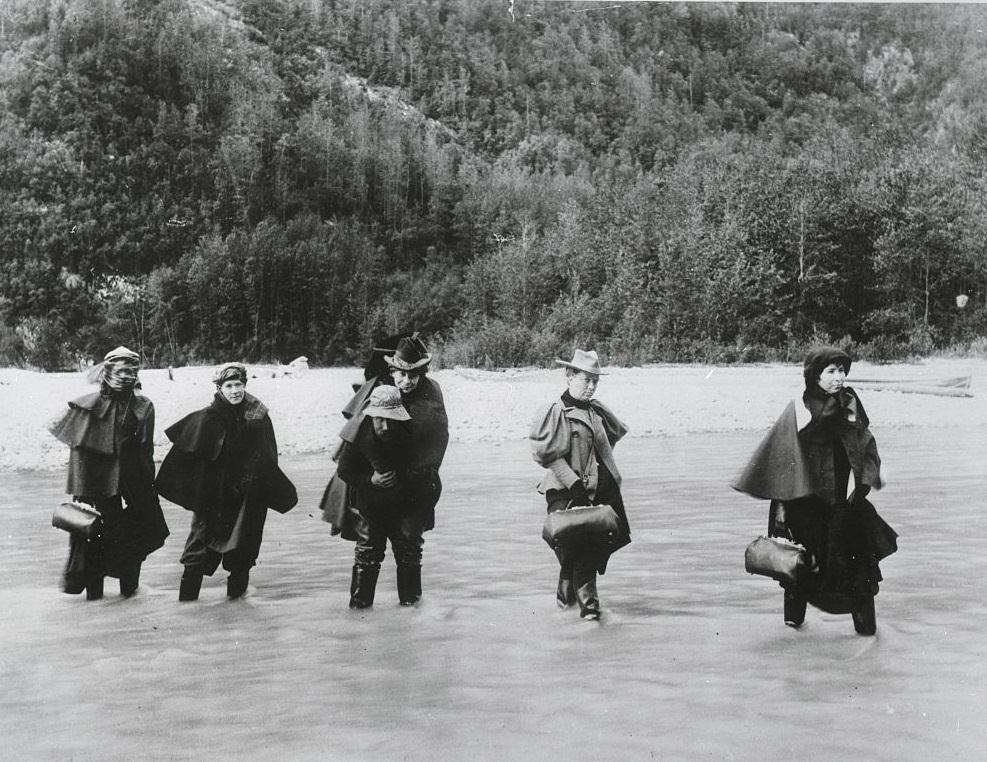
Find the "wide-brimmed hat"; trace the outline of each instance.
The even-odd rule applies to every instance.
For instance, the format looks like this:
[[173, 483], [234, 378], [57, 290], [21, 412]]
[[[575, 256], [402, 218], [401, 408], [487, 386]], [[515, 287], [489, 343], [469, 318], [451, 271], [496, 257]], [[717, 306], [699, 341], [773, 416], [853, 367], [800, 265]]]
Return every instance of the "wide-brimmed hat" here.
[[403, 406], [400, 392], [396, 387], [388, 385], [382, 385], [373, 389], [369, 397], [364, 411], [366, 415], [400, 421], [410, 420], [411, 416]]
[[575, 348], [572, 360], [566, 361], [558, 358], [555, 362], [563, 366], [588, 373], [592, 375], [606, 375], [607, 373], [602, 371], [596, 351], [591, 350], [585, 351]]
[[415, 370], [427, 366], [431, 360], [431, 356], [428, 352], [424, 344], [416, 335], [400, 339], [394, 354], [383, 357], [385, 361], [391, 368], [407, 371]]

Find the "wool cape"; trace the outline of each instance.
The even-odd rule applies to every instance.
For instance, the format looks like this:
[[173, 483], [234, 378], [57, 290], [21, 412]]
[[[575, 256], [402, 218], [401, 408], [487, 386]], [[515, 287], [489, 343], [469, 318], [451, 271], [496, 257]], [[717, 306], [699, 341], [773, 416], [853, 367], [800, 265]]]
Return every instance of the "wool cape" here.
[[[556, 399], [536, 415], [529, 433], [529, 445], [533, 459], [547, 471], [537, 489], [549, 497], [549, 511], [556, 501], [551, 495], [566, 494], [568, 485], [563, 484], [549, 468], [554, 461], [563, 460], [575, 471], [577, 464], [573, 462], [573, 425], [580, 425], [592, 432], [592, 445], [587, 451], [608, 474], [609, 478], [604, 477], [606, 500], [617, 514], [622, 530], [622, 537], [609, 550], [595, 549], [598, 573], [605, 573], [610, 555], [630, 543], [630, 526], [620, 491], [621, 477], [613, 455], [613, 446], [626, 435], [628, 428], [607, 406], [595, 399], [581, 408], [562, 399]], [[598, 488], [594, 502], [601, 503], [601, 496]], [[557, 551], [560, 562], [564, 560], [562, 551]], [[589, 463], [588, 468], [595, 469], [596, 463]], [[585, 475], [576, 471], [577, 476], [581, 478]]]
[[[805, 404], [792, 399], [759, 445], [732, 487], [737, 490], [758, 498], [786, 501], [815, 496], [832, 503], [835, 498], [831, 485], [809, 455], [808, 439], [812, 437], [814, 430], [812, 422], [799, 432], [796, 405]], [[876, 489], [881, 489], [880, 462], [875, 440], [868, 427], [869, 422], [857, 395], [850, 387], [845, 387], [842, 393], [846, 416], [854, 418], [859, 425], [840, 428], [839, 436], [847, 451], [856, 484]]]
[[[561, 400], [556, 400], [537, 415], [529, 434], [529, 444], [533, 459], [546, 469], [554, 461], [568, 458], [571, 449], [572, 429], [571, 416], [580, 420], [593, 432], [593, 447], [599, 462], [608, 469], [619, 487], [622, 480], [613, 455], [613, 447], [628, 431], [626, 425], [602, 403], [592, 399], [587, 410], [565, 405]], [[544, 492], [548, 489], [565, 489], [567, 485], [561, 484], [554, 480], [551, 473], [547, 473], [538, 490]]]
[[276, 439], [266, 405], [246, 392], [242, 404], [242, 426], [239, 430], [226, 409], [232, 407], [217, 398], [211, 405], [185, 416], [165, 431], [173, 446], [163, 461], [155, 484], [158, 494], [170, 501], [205, 517], [212, 533], [219, 537], [228, 536], [242, 504], [237, 498], [251, 495], [251, 504], [284, 514], [297, 504], [297, 490], [279, 466]]
[[[402, 395], [402, 403], [412, 419], [403, 423], [410, 437], [406, 467], [410, 478], [420, 482], [413, 491], [416, 504], [424, 513], [424, 530], [434, 529], [435, 517], [434, 509], [441, 492], [441, 483], [438, 472], [442, 464], [449, 440], [448, 419], [441, 389], [437, 382], [424, 375], [414, 391]], [[324, 492], [320, 505], [324, 521], [331, 525], [331, 533], [352, 541], [358, 539], [353, 529], [356, 507], [356, 496], [352, 488], [336, 472], [331, 478]], [[371, 393], [375, 387], [388, 381], [378, 376], [369, 379], [358, 389], [342, 411], [343, 416], [348, 419], [338, 434], [345, 447], [355, 442], [366, 417], [364, 411]]]
[[[773, 537], [781, 533], [777, 526], [779, 516], [786, 511], [790, 514], [789, 527], [812, 528], [808, 535], [800, 537], [797, 530], [792, 539], [806, 545], [812, 553], [823, 556], [815, 559], [820, 571], [807, 586], [809, 603], [831, 613], [845, 613], [852, 610], [852, 601], [846, 593], [852, 585], [847, 576], [855, 570], [865, 576], [872, 592], [877, 593], [877, 583], [882, 578], [876, 563], [897, 550], [897, 534], [880, 516], [866, 496], [872, 489], [881, 489], [880, 460], [866, 413], [853, 388], [846, 387], [837, 395], [824, 397], [810, 389], [802, 399], [790, 401], [731, 487], [752, 496], [770, 500], [768, 534]], [[833, 449], [837, 442], [843, 446], [856, 489], [849, 496], [836, 494]], [[814, 413], [809, 423], [800, 430], [798, 424], [799, 404]], [[817, 548], [810, 546], [824, 536], [829, 539]]]
[[68, 402], [68, 410], [48, 429], [56, 438], [70, 448], [66, 493], [95, 504], [104, 499], [121, 496], [127, 505], [117, 522], [105, 516], [102, 531], [109, 570], [129, 560], [142, 559], [162, 546], [170, 533], [154, 487], [153, 447], [155, 414], [153, 404], [147, 397], [131, 394], [92, 392]]

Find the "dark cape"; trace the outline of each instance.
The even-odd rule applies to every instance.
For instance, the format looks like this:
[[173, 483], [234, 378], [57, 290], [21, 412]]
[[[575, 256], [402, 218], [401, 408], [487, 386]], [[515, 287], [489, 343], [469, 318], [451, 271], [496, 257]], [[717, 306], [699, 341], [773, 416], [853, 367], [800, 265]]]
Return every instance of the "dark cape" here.
[[50, 429], [51, 433], [70, 448], [67, 492], [96, 506], [109, 498], [121, 497], [126, 508], [105, 510], [100, 532], [107, 574], [114, 577], [125, 564], [142, 559], [163, 545], [169, 531], [154, 486], [154, 406], [148, 398], [138, 395], [94, 392], [70, 401], [66, 412]]
[[188, 415], [169, 427], [165, 433], [174, 444], [162, 463], [155, 485], [159, 495], [205, 518], [211, 536], [219, 540], [229, 536], [241, 508], [249, 496], [249, 504], [261, 510], [271, 509], [284, 514], [298, 503], [296, 488], [279, 467], [277, 447], [273, 426], [265, 405], [248, 393], [240, 405], [230, 405], [218, 394], [211, 405]]
[[[866, 593], [875, 594], [881, 577], [877, 562], [898, 550], [895, 531], [881, 518], [866, 496], [882, 486], [879, 454], [863, 407], [855, 392], [846, 386], [839, 395], [830, 396], [809, 390], [802, 402], [811, 411], [813, 420], [800, 432], [798, 428], [795, 401], [790, 403], [755, 451], [732, 488], [758, 498], [771, 500], [768, 531], [771, 536], [785, 535], [804, 545], [813, 557], [813, 570], [798, 586], [811, 604], [835, 614], [852, 611], [852, 597]], [[855, 490], [848, 498], [844, 495], [850, 472], [854, 476]]]
[[[412, 419], [405, 424], [410, 437], [406, 467], [406, 479], [414, 485], [400, 491], [401, 497], [412, 501], [416, 509], [424, 512], [424, 531], [433, 530], [435, 519], [434, 509], [441, 494], [441, 482], [438, 474], [448, 443], [448, 421], [441, 389], [435, 381], [425, 376], [414, 391], [402, 395], [402, 403]], [[357, 509], [357, 497], [353, 488], [346, 484], [337, 471], [331, 478], [324, 492], [320, 505], [324, 521], [331, 525], [331, 533], [353, 541], [357, 539], [353, 527]], [[379, 376], [364, 382], [341, 412], [348, 419], [339, 433], [344, 449], [356, 441], [365, 419], [363, 410], [373, 388], [387, 381]]]

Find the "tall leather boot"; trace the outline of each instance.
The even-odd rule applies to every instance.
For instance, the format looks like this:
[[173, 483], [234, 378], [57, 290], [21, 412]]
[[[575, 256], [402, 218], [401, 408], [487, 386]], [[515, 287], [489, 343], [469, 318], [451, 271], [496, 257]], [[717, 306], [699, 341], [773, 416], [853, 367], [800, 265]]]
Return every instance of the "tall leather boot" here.
[[127, 598], [132, 597], [138, 588], [142, 562], [138, 561], [130, 564], [120, 572], [119, 582], [120, 592], [122, 596]]
[[871, 636], [876, 634], [876, 615], [873, 595], [863, 595], [857, 600], [855, 608], [852, 614], [855, 630], [858, 634]]
[[86, 596], [87, 600], [98, 600], [103, 598], [104, 592], [104, 578], [102, 574], [91, 574], [87, 575], [86, 586]]
[[409, 606], [413, 605], [419, 601], [422, 595], [421, 584], [421, 566], [413, 564], [397, 564], [397, 586], [400, 605], [405, 606]]
[[203, 574], [186, 568], [180, 582], [179, 601], [194, 601], [198, 599], [200, 592], [203, 579]]
[[367, 608], [373, 605], [375, 590], [380, 569], [380, 564], [354, 564], [352, 572], [350, 608], [361, 609]]
[[573, 584], [571, 567], [562, 566], [560, 570], [556, 596], [556, 602], [559, 608], [565, 609], [575, 605], [576, 601], [575, 589]]
[[247, 589], [249, 581], [249, 568], [243, 570], [231, 571], [227, 581], [227, 597], [230, 599], [237, 599], [243, 596]]
[[784, 595], [784, 621], [786, 625], [794, 628], [798, 628], [803, 624], [805, 616], [807, 604], [806, 600], [793, 591], [785, 590]]
[[575, 568], [573, 580], [575, 588], [576, 599], [579, 604], [581, 618], [592, 621], [600, 618], [601, 612], [597, 589], [595, 568]]

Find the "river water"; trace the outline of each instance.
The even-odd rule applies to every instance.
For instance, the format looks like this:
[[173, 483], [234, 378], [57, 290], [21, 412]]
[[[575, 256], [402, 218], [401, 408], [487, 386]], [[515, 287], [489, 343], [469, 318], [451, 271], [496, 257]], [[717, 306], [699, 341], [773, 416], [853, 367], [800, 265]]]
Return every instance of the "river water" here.
[[899, 553], [882, 563], [885, 580], [877, 600], [878, 635], [871, 639], [855, 635], [850, 618], [811, 610], [800, 632], [782, 624], [780, 587], [743, 571], [743, 549], [766, 525], [766, 504], [731, 491], [727, 486], [759, 438], [756, 434], [711, 434], [628, 440], [617, 448], [634, 542], [614, 556], [600, 586], [604, 619], [592, 624], [554, 606], [555, 558], [539, 537], [544, 505], [533, 490], [540, 474], [522, 442], [451, 444], [435, 531], [425, 536], [424, 599], [416, 609], [397, 606], [392, 558], [385, 562], [373, 610], [347, 609], [352, 545], [330, 535], [316, 508], [330, 468], [324, 455], [287, 458], [281, 464], [299, 487], [300, 505], [287, 515], [272, 514], [247, 597], [227, 602], [224, 574], [206, 580], [199, 602], [178, 605], [179, 557], [190, 514], [166, 503], [172, 537], [146, 564], [137, 596], [120, 600], [110, 579], [105, 600], [92, 603], [57, 590], [66, 537], [47, 523], [64, 485], [62, 472], [4, 473], [4, 530], [0, 536], [0, 759], [145, 760], [254, 759], [315, 760], [841, 760], [987, 759], [987, 556], [984, 552], [987, 432], [972, 428], [875, 430], [892, 483], [873, 502], [899, 534]]

